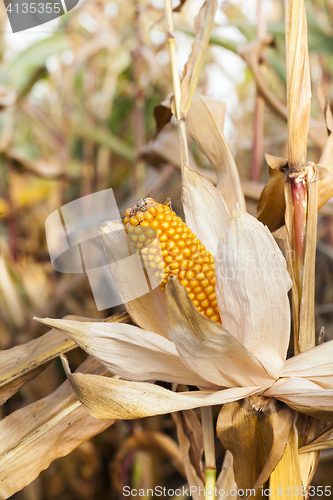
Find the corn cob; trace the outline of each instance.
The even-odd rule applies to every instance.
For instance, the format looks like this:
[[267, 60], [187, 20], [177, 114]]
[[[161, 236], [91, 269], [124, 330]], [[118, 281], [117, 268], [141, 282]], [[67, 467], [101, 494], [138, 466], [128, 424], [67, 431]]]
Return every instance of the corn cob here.
[[[137, 253], [141, 253], [145, 265], [153, 275], [155, 279], [159, 281], [161, 287], [164, 291], [170, 275], [173, 274], [185, 287], [189, 296], [198, 310], [200, 312], [216, 322], [220, 322], [215, 291], [215, 267], [214, 258], [196, 236], [172, 210], [168, 201], [164, 204], [160, 204], [152, 198], [147, 198], [125, 212], [125, 217], [123, 222], [131, 244]], [[160, 256], [153, 245], [157, 233], [161, 250]]]

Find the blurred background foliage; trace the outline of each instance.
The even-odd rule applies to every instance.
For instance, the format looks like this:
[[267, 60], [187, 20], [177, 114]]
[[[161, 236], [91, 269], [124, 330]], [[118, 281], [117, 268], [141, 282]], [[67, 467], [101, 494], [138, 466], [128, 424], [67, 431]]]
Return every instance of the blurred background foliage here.
[[[45, 330], [31, 319], [35, 316], [61, 317], [69, 313], [92, 318], [106, 317], [111, 311], [97, 311], [88, 281], [84, 275], [62, 274], [54, 271], [50, 262], [45, 236], [45, 220], [54, 210], [75, 199], [106, 188], [113, 188], [121, 214], [143, 196], [154, 196], [160, 201], [171, 198], [175, 210], [181, 215], [178, 141], [165, 142], [153, 148], [156, 131], [154, 109], [172, 90], [162, 0], [86, 0], [54, 23], [49, 31], [42, 26], [27, 33], [11, 34], [4, 7], [0, 11], [0, 327], [0, 350], [37, 338]], [[282, 0], [236, 0], [220, 2], [211, 41], [199, 83], [200, 92], [227, 103], [225, 131], [241, 174], [250, 212], [255, 214], [260, 193], [269, 176], [263, 153], [287, 157], [287, 132], [285, 119], [265, 104], [259, 104], [253, 71], [239, 54], [254, 39], [273, 35], [260, 55], [260, 71], [269, 90], [284, 103], [285, 97], [284, 14]], [[155, 437], [162, 432], [176, 439], [173, 421], [169, 415], [132, 422], [119, 422], [63, 459], [57, 460], [30, 485], [15, 495], [15, 499], [112, 499], [121, 497], [122, 485], [130, 484], [134, 487], [179, 486], [185, 481], [177, 453], [168, 442], [163, 444]], [[317, 94], [319, 79], [330, 103], [332, 98], [333, 46], [333, 0], [306, 0], [313, 96], [312, 113], [315, 119], [324, 120]], [[317, 272], [317, 327], [325, 326], [327, 339], [333, 337], [333, 241], [332, 208], [329, 204], [319, 220]], [[45, 372], [22, 388], [0, 411], [1, 417], [52, 392], [65, 379], [59, 363], [54, 361]], [[175, 16], [179, 71], [183, 69], [191, 48], [194, 16], [200, 8], [200, 0], [187, 0]], [[333, 484], [329, 470], [333, 464], [332, 452], [324, 452], [313, 484]], [[204, 169], [208, 177], [214, 180], [213, 171], [195, 144], [191, 143], [192, 167]], [[321, 152], [320, 142], [309, 139], [309, 159], [317, 163]], [[78, 348], [69, 355], [73, 369], [83, 361], [84, 354]], [[223, 451], [217, 442], [217, 451], [222, 461]]]

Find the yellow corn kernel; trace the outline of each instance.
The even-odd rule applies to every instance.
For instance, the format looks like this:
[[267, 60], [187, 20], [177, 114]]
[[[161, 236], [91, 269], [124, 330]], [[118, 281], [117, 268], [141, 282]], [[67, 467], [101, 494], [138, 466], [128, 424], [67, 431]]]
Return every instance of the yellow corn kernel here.
[[[173, 212], [168, 204], [160, 204], [152, 198], [146, 198], [130, 209], [126, 210], [124, 222], [125, 228], [132, 246], [141, 255], [146, 266], [154, 277], [163, 281], [159, 285], [164, 291], [170, 275], [174, 275], [185, 286], [190, 298], [198, 310], [198, 311], [215, 321], [220, 322], [215, 293], [215, 265], [214, 258], [206, 249], [182, 220]], [[156, 256], [158, 250], [154, 241], [157, 233], [161, 247], [161, 252]]]

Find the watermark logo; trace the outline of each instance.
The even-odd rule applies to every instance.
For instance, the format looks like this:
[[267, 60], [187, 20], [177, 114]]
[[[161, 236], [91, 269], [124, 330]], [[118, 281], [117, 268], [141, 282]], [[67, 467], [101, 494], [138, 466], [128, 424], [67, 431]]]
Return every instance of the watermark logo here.
[[78, 4], [79, 0], [39, 0], [35, 1], [31, 0], [4, 0], [5, 6], [13, 33], [20, 32], [46, 23], [63, 15], [74, 8]]
[[[136, 252], [129, 246], [112, 188], [79, 198], [65, 205], [48, 216], [45, 224], [47, 244], [52, 265], [55, 270], [62, 273], [86, 273], [90, 284], [95, 301], [98, 310], [104, 310], [138, 298], [148, 293], [162, 282], [162, 278], [158, 279], [145, 267], [141, 252]], [[155, 237], [146, 248], [152, 250], [155, 256], [163, 256], [156, 231]]]

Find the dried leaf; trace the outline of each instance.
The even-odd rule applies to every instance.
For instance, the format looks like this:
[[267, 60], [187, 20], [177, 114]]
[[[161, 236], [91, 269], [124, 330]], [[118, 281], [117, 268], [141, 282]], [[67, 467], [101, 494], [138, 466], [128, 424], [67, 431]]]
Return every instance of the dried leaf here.
[[196, 89], [202, 64], [209, 42], [211, 31], [214, 24], [214, 19], [217, 7], [217, 0], [206, 0], [199, 12], [194, 21], [194, 28], [195, 38], [192, 46], [192, 50], [188, 60], [185, 66], [181, 86], [181, 97], [180, 110], [183, 116], [186, 117], [188, 113], [193, 96]]
[[186, 1], [187, 0], [180, 0], [180, 2], [178, 6], [174, 8], [173, 7], [173, 12], [181, 12], [182, 9]]
[[182, 179], [182, 203], [185, 215], [186, 223], [192, 230], [211, 254], [215, 256], [219, 240], [225, 241], [225, 230], [230, 221], [230, 215], [220, 191], [216, 188], [204, 177], [190, 168], [185, 164]]
[[229, 146], [224, 136], [223, 132], [225, 109], [225, 104], [197, 94], [193, 98], [191, 106], [188, 115], [189, 134], [197, 143], [200, 149], [207, 157], [215, 168], [218, 180], [217, 188], [220, 189], [230, 214], [238, 202], [240, 208], [245, 210], [245, 201], [241, 186], [237, 168]]
[[170, 277], [166, 290], [168, 321], [170, 336], [176, 346], [178, 352], [184, 363], [206, 380], [213, 384], [229, 387], [259, 385], [266, 386], [271, 384], [273, 379], [269, 377], [260, 363], [239, 341], [236, 337], [226, 330], [219, 324], [199, 313], [181, 283], [173, 277]]
[[269, 172], [270, 178], [268, 182], [261, 193], [257, 210], [257, 217], [259, 221], [268, 226], [271, 232], [275, 231], [284, 225], [285, 210], [284, 187], [285, 184], [282, 172], [271, 168], [269, 168]]
[[[281, 458], [287, 445], [289, 433], [294, 419], [292, 411], [286, 406], [274, 400], [259, 397], [250, 398], [237, 402], [224, 405], [220, 411], [217, 423], [217, 434], [223, 446], [232, 453], [234, 461], [234, 470], [237, 486], [245, 491], [252, 489], [256, 491], [266, 482]], [[255, 461], [251, 457], [256, 457]], [[245, 495], [249, 497], [249, 492]]]
[[297, 377], [306, 378], [313, 381], [320, 384], [321, 378], [323, 385], [326, 378], [328, 382], [333, 377], [333, 339], [320, 345], [316, 346], [288, 359], [285, 364], [281, 374], [282, 377]]
[[72, 340], [56, 330], [53, 329], [41, 337], [26, 344], [20, 345], [6, 351], [0, 351], [0, 404], [5, 403], [11, 396], [17, 392], [19, 388], [35, 377], [47, 367], [48, 362], [56, 357], [62, 352], [66, 352], [76, 347], [76, 345]]
[[166, 124], [169, 123], [172, 116], [171, 105], [172, 94], [169, 94], [163, 101], [154, 108], [154, 117], [156, 122], [157, 134], [161, 131]]
[[201, 386], [207, 383], [186, 367], [180, 359], [173, 343], [161, 336], [134, 326], [129, 325], [103, 322], [82, 324], [74, 321], [52, 319], [46, 318], [36, 320], [53, 327], [69, 335], [73, 340], [77, 344], [90, 355], [102, 363], [113, 373], [123, 378], [136, 381], [159, 380]]
[[133, 382], [89, 374], [71, 373], [66, 358], [62, 356], [63, 365], [67, 376], [77, 397], [92, 415], [98, 418], [110, 418], [133, 419], [185, 410], [205, 406], [211, 406], [240, 399], [248, 395], [259, 392], [263, 388], [253, 387], [226, 389], [221, 391], [193, 391], [182, 393], [176, 393], [159, 386], [143, 382]]
[[299, 453], [306, 453], [314, 451], [318, 451], [328, 449], [333, 447], [333, 424], [332, 424], [323, 432], [312, 441], [299, 449]]
[[[78, 402], [67, 380], [53, 393], [47, 397], [13, 413], [0, 422], [0, 432], [2, 437], [0, 441], [0, 499], [5, 500], [34, 480], [42, 470], [46, 469], [52, 461], [59, 457], [65, 456], [78, 446], [110, 426], [115, 421], [111, 420], [98, 420], [91, 416]], [[82, 373], [89, 371], [98, 374], [106, 374], [107, 370], [97, 362], [90, 358], [79, 368]]]
[[203, 443], [202, 429], [196, 413], [192, 410], [186, 410], [188, 411], [178, 412], [172, 414], [173, 419], [176, 424], [177, 434], [180, 450], [182, 454], [182, 458], [185, 469], [187, 479], [190, 487], [196, 487], [196, 490], [192, 494], [193, 500], [200, 500], [199, 488], [204, 488], [205, 478], [202, 465]]
[[[17, 346], [5, 351], [0, 351], [0, 404], [2, 404], [9, 398], [16, 393], [19, 388], [36, 376], [47, 367], [48, 362], [55, 358], [60, 354], [69, 351], [77, 346], [70, 338], [56, 330], [54, 329], [37, 339], [33, 340], [29, 343]], [[71, 319], [82, 322], [87, 321], [99, 321], [92, 319], [75, 316], [67, 316], [66, 319]], [[111, 321], [116, 321], [121, 320], [121, 315], [117, 315], [108, 319]]]
[[333, 389], [324, 389], [317, 384], [305, 378], [298, 378], [294, 378], [280, 379], [273, 384], [271, 388], [264, 392], [265, 396], [277, 398], [279, 400], [284, 402], [291, 408], [301, 413], [325, 420], [332, 421], [333, 419]]

